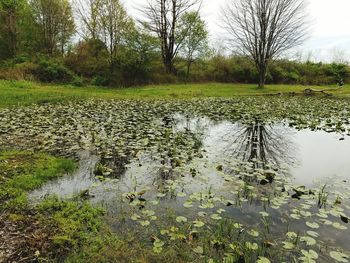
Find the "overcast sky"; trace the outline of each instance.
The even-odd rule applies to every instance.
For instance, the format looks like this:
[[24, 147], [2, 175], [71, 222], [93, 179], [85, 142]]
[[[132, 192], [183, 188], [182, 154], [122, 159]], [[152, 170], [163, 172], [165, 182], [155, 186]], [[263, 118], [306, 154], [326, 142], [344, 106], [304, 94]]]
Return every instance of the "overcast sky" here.
[[[311, 55], [314, 60], [323, 60], [328, 61], [333, 59], [335, 53], [344, 53], [346, 60], [350, 60], [350, 0], [308, 0], [309, 2], [308, 12], [312, 26], [309, 40], [302, 46], [298, 49], [303, 52], [305, 57], [307, 54]], [[220, 26], [220, 11], [228, 1], [235, 1], [233, 0], [203, 0], [202, 16], [206, 21], [210, 30], [212, 42], [219, 46], [225, 37]], [[138, 7], [147, 2], [145, 0], [123, 0], [130, 14], [134, 17], [138, 15], [137, 7]]]

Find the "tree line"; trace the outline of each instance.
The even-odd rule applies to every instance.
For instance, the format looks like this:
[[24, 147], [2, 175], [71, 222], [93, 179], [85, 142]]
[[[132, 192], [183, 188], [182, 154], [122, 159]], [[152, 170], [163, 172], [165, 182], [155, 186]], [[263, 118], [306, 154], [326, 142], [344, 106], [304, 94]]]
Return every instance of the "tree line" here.
[[[124, 86], [171, 82], [208, 81], [258, 83], [261, 88], [268, 83], [330, 84], [336, 78], [346, 78], [348, 68], [344, 65], [327, 65], [309, 62], [308, 64], [280, 59], [285, 52], [303, 42], [307, 38], [308, 25], [305, 13], [305, 2], [301, 0], [229, 0], [222, 15], [227, 34], [230, 38], [229, 44], [236, 52], [231, 55], [223, 55], [209, 45], [209, 33], [206, 23], [200, 14], [202, 0], [149, 0], [139, 8], [138, 20], [133, 19], [119, 0], [0, 0], [0, 78], [15, 79], [31, 79], [48, 82], [71, 83], [77, 85], [89, 84], [98, 85]], [[315, 74], [319, 82], [315, 83]]]

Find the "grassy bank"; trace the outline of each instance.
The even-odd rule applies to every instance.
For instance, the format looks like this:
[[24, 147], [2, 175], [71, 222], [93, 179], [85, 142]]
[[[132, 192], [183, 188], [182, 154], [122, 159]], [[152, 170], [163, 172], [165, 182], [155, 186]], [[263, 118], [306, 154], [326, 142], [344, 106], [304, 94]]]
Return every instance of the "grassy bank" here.
[[[188, 84], [152, 86], [119, 89], [95, 87], [77, 87], [54, 85], [48, 85], [19, 81], [6, 81], [0, 80], [0, 107], [4, 107], [24, 105], [28, 105], [34, 103], [49, 103], [62, 102], [68, 100], [80, 100], [90, 98], [115, 99], [168, 99], [179, 98], [186, 99], [196, 97], [228, 97], [252, 95], [261, 95], [280, 92], [284, 93], [293, 92], [302, 92], [306, 88], [305, 86], [283, 85], [269, 85], [262, 89], [257, 88], [255, 84], [220, 84], [216, 83], [200, 84]], [[343, 90], [335, 92], [337, 95], [346, 96], [350, 95], [350, 85], [346, 85]]]
[[61, 262], [69, 254], [76, 250], [95, 236], [102, 224], [101, 216], [103, 213], [100, 209], [96, 208], [81, 200], [69, 200], [63, 201], [53, 197], [47, 199], [37, 206], [30, 205], [27, 196], [28, 191], [38, 188], [44, 183], [74, 170], [76, 164], [70, 160], [53, 157], [42, 153], [38, 154], [27, 152], [10, 151], [12, 152], [0, 152], [0, 227], [1, 231], [0, 240], [0, 262]]
[[44, 154], [36, 154], [29, 152], [22, 152], [13, 151], [9, 152], [0, 152], [0, 209], [7, 209], [14, 210], [23, 209], [28, 206], [27, 193], [29, 191], [38, 188], [48, 181], [56, 178], [66, 173], [71, 172], [75, 169], [75, 165], [73, 161], [57, 158]]
[[58, 177], [75, 169], [75, 163], [69, 160], [55, 157], [42, 153], [38, 154], [29, 152], [13, 151], [2, 151], [0, 155], [0, 205], [0, 262], [114, 262], [168, 262], [188, 262], [185, 258], [190, 258], [192, 251], [182, 242], [178, 243], [182, 248], [180, 254], [178, 249], [169, 249], [165, 254], [153, 253], [145, 244], [148, 240], [141, 242], [131, 235], [126, 233], [121, 239], [112, 233], [104, 221], [104, 211], [89, 204], [89, 202], [79, 197], [63, 200], [53, 196], [48, 197], [38, 204], [34, 206], [28, 202], [27, 195], [29, 191], [37, 188], [47, 181]]

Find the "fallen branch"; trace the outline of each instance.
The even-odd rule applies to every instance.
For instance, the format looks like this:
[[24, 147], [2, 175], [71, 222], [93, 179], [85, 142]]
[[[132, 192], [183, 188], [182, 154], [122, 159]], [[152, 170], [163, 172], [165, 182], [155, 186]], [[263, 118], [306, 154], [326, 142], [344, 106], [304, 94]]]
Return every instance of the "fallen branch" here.
[[304, 92], [307, 95], [312, 95], [314, 93], [322, 93], [327, 95], [331, 95], [330, 94], [326, 92], [333, 91], [337, 91], [343, 88], [342, 84], [341, 86], [340, 86], [336, 88], [332, 88], [322, 89], [323, 90], [309, 88], [305, 89]]

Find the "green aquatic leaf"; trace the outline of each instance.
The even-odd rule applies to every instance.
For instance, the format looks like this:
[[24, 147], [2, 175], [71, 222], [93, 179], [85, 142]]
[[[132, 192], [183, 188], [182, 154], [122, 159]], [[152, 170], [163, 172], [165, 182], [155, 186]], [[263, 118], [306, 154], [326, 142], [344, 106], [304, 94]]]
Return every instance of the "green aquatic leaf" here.
[[301, 219], [300, 215], [296, 214], [291, 214], [290, 217], [296, 220], [297, 220]]
[[298, 237], [298, 235], [294, 232], [287, 232], [286, 234], [290, 239], [294, 239]]
[[318, 258], [319, 257], [317, 252], [313, 250], [307, 250], [309, 251], [303, 250], [300, 251], [302, 252], [303, 256], [299, 258], [303, 263], [316, 263], [316, 261]]
[[247, 232], [250, 236], [254, 237], [258, 237], [259, 236], [259, 232], [253, 229], [249, 230]]
[[156, 247], [163, 247], [165, 243], [159, 239], [157, 239], [153, 242], [153, 246]]
[[314, 231], [307, 231], [307, 234], [312, 237], [317, 238], [319, 237], [319, 233], [318, 233]]
[[180, 192], [176, 195], [179, 197], [186, 197], [186, 193], [182, 192]]
[[152, 221], [153, 221], [157, 220], [157, 216], [151, 216], [148, 218]]
[[284, 248], [288, 250], [291, 250], [295, 248], [295, 244], [293, 243], [284, 241], [283, 243], [282, 241], [283, 247]]
[[219, 214], [221, 214], [227, 210], [223, 209], [218, 209], [217, 212]]
[[134, 213], [131, 217], [132, 220], [136, 221], [141, 218], [139, 215], [135, 214]]
[[330, 254], [331, 258], [335, 259], [337, 262], [341, 262], [348, 263], [349, 256], [341, 252], [337, 251], [331, 251]]
[[257, 243], [246, 242], [245, 245], [248, 250], [252, 250], [254, 251], [258, 250], [259, 247]]
[[163, 251], [163, 247], [165, 244], [164, 242], [157, 238], [153, 243], [153, 252], [157, 254], [159, 254]]
[[143, 214], [147, 216], [154, 216], [155, 215], [155, 211], [151, 210], [143, 210], [142, 213]]
[[303, 236], [299, 239], [304, 242], [309, 246], [312, 246], [316, 244], [316, 240], [314, 238], [306, 236]]
[[150, 224], [151, 223], [147, 220], [143, 220], [145, 221], [140, 221], [140, 224], [143, 226], [149, 226]]
[[164, 193], [158, 193], [157, 196], [158, 198], [162, 198], [166, 196], [166, 194]]
[[193, 221], [194, 225], [194, 227], [200, 228], [204, 226], [206, 224], [204, 222], [196, 220], [197, 221]]
[[190, 201], [188, 201], [183, 204], [183, 205], [185, 208], [189, 208], [193, 207], [193, 203]]
[[195, 248], [193, 248], [193, 251], [198, 254], [203, 254], [204, 252], [204, 250], [202, 246], [198, 246]]
[[314, 229], [318, 229], [320, 227], [318, 223], [314, 222], [311, 222], [307, 221], [306, 224], [307, 226]]
[[349, 229], [347, 227], [337, 222], [335, 223], [333, 223], [332, 226], [337, 229], [342, 230], [344, 230]]
[[320, 221], [324, 223], [322, 224], [329, 226], [333, 224], [333, 222], [329, 220], [325, 219], [323, 219]]
[[210, 218], [214, 220], [220, 220], [223, 218], [218, 214], [212, 214]]
[[188, 221], [186, 217], [182, 216], [178, 216], [177, 218], [176, 216], [176, 221], [179, 223], [186, 223]]
[[256, 263], [271, 263], [271, 262], [268, 258], [264, 257], [262, 257], [260, 256], [257, 261]]
[[259, 214], [263, 217], [268, 217], [269, 215], [269, 213], [265, 212], [259, 212]]
[[233, 226], [234, 228], [238, 229], [242, 229], [243, 227], [243, 225], [238, 223], [234, 223]]
[[207, 213], [203, 212], [198, 212], [198, 216], [203, 217], [207, 217]]

